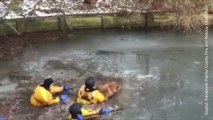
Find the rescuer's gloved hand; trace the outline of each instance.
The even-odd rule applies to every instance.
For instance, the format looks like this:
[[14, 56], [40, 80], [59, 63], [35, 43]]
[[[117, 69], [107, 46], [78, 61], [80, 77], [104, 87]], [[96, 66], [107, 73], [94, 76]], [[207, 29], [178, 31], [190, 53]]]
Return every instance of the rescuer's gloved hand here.
[[63, 92], [64, 91], [74, 90], [73, 89], [73, 87], [71, 86], [64, 86]]
[[103, 115], [107, 115], [112, 112], [112, 109], [107, 108], [103, 108], [100, 110], [100, 114]]
[[69, 101], [70, 97], [67, 95], [61, 95], [60, 97], [60, 101], [63, 103], [67, 103]]
[[3, 117], [0, 117], [0, 120], [7, 120]]
[[80, 115], [79, 113], [77, 116], [77, 120], [84, 120], [84, 116]]

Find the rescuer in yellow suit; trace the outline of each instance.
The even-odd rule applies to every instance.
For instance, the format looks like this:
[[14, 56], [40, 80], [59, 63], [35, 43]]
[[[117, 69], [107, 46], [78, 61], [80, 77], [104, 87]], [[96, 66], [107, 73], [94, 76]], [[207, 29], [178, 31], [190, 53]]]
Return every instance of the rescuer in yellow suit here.
[[95, 88], [95, 81], [93, 77], [90, 77], [86, 79], [85, 83], [86, 84], [82, 86], [78, 92], [77, 99], [77, 103], [80, 103], [85, 105], [94, 104], [100, 103], [106, 101], [107, 99], [100, 91]]
[[112, 109], [107, 108], [103, 108], [94, 110], [90, 110], [88, 109], [82, 108], [82, 105], [78, 103], [76, 103], [72, 104], [69, 108], [69, 110], [70, 116], [69, 114], [68, 120], [72, 120], [75, 119], [80, 120], [84, 120], [86, 116], [87, 117], [88, 117], [92, 115], [107, 115], [112, 112]]
[[68, 102], [69, 98], [69, 96], [67, 95], [61, 95], [56, 97], [53, 95], [61, 93], [64, 91], [67, 91], [73, 89], [71, 86], [63, 86], [61, 87], [54, 85], [54, 82], [52, 78], [48, 78], [46, 79], [45, 79], [43, 84], [37, 86], [34, 91], [33, 95], [31, 97], [30, 101], [33, 106], [38, 107], [47, 106], [59, 103], [59, 102], [63, 102], [64, 103]]

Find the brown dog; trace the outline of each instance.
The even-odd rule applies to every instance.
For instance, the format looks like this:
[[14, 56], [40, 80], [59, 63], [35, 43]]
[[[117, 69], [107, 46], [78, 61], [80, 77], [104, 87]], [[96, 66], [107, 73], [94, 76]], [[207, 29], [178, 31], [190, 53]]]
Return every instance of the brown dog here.
[[104, 94], [107, 98], [110, 98], [111, 97], [121, 89], [121, 87], [117, 82], [113, 81], [114, 82], [110, 82], [103, 85], [99, 85], [97, 88], [100, 92]]

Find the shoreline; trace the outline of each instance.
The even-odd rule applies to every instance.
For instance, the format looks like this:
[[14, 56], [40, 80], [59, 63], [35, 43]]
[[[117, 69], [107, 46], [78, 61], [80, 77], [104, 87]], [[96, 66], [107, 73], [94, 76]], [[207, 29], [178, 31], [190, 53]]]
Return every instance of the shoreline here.
[[[62, 15], [52, 16], [39, 17], [21, 18], [7, 20], [3, 20], [0, 24], [0, 36], [11, 35], [19, 35], [19, 36], [24, 33], [38, 32], [51, 31], [59, 30], [60, 31], [64, 31], [68, 28], [72, 30], [81, 29], [98, 29], [115, 28], [119, 28], [123, 29], [128, 28], [141, 28], [162, 27], [166, 27], [173, 26], [176, 24], [177, 20], [174, 14], [151, 13], [146, 13], [141, 12], [143, 13], [138, 13], [122, 14], [116, 13], [94, 14], [86, 14], [70, 15], [66, 15], [66, 18]], [[213, 25], [213, 14], [209, 14], [209, 26]]]

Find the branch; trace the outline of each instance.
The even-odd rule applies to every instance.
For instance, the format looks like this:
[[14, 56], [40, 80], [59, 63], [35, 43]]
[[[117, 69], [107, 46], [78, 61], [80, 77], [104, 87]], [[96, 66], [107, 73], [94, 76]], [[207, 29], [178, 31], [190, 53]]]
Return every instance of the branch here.
[[17, 29], [10, 25], [6, 22], [4, 21], [6, 20], [3, 20], [4, 24], [6, 24], [8, 26], [15, 32], [20, 36], [22, 35], [17, 31]]
[[[63, 0], [61, 0], [61, 2], [60, 9], [63, 15], [66, 26], [70, 31], [72, 31], [72, 27], [70, 27], [67, 19], [65, 11], [66, 7], [65, 1]], [[62, 8], [62, 6], [63, 6], [63, 7]]]
[[10, 13], [9, 12], [8, 10], [1, 18], [1, 22], [2, 22], [6, 25], [8, 26], [16, 33], [20, 36], [22, 35], [17, 31], [17, 29], [7, 23], [4, 18], [6, 16]]
[[30, 15], [31, 13], [31, 15], [35, 13], [36, 7], [38, 4], [42, 2], [42, 0], [39, 0], [36, 2], [35, 3], [31, 9], [31, 10], [21, 13], [21, 15], [25, 17], [26, 15]]

